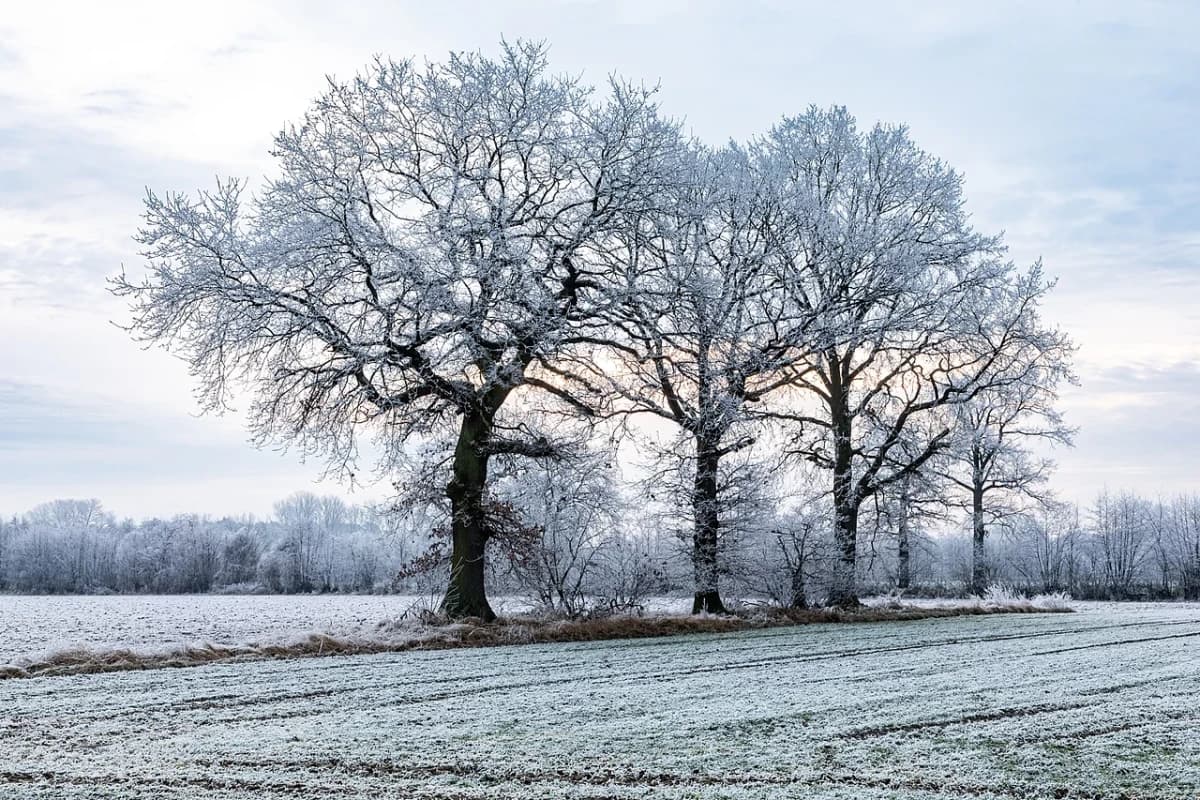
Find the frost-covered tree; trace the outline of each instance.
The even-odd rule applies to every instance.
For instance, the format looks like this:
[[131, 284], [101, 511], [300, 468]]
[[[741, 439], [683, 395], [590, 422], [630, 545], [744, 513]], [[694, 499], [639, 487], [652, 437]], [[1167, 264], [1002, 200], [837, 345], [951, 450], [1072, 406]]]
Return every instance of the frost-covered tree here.
[[1179, 580], [1181, 593], [1185, 599], [1194, 600], [1200, 599], [1200, 495], [1178, 496], [1167, 505], [1163, 516], [1165, 529], [1162, 534], [1165, 540]]
[[786, 509], [774, 509], [763, 525], [746, 538], [739, 577], [741, 584], [749, 596], [766, 598], [782, 607], [801, 609], [809, 607], [814, 582], [818, 581], [828, 560], [829, 528], [825, 504], [809, 503]]
[[140, 340], [168, 345], [190, 364], [204, 408], [221, 409], [243, 387], [254, 397], [249, 418], [258, 442], [282, 442], [328, 459], [332, 469], [354, 475], [361, 437], [373, 436], [384, 454], [379, 468], [387, 472], [415, 441], [446, 441], [450, 475], [445, 489], [452, 525], [451, 571], [443, 607], [451, 616], [494, 618], [484, 588], [489, 460], [497, 455], [548, 457], [556, 452], [551, 435], [537, 429], [537, 408], [547, 402], [585, 414], [590, 404], [562, 368], [564, 352], [594, 342], [594, 308], [604, 304], [593, 277], [596, 254], [621, 218], [654, 195], [659, 160], [676, 145], [676, 127], [659, 119], [650, 92], [613, 82], [602, 98], [572, 78], [551, 75], [541, 45], [505, 45], [499, 59], [457, 53], [441, 64], [379, 61], [350, 83], [332, 83], [298, 126], [286, 128], [274, 141], [278, 172], [254, 198], [246, 198], [241, 182], [227, 181], [195, 197], [149, 193], [141, 237], [150, 269], [144, 281], [118, 277], [114, 290], [133, 304], [132, 331]]
[[261, 554], [259, 542], [249, 528], [242, 528], [234, 533], [221, 544], [221, 567], [214, 580], [220, 586], [246, 585], [250, 584], [255, 580], [257, 565]]
[[905, 127], [879, 125], [861, 132], [844, 108], [816, 109], [781, 122], [758, 145], [787, 180], [791, 274], [785, 284], [794, 303], [817, 314], [805, 370], [797, 370], [795, 404], [788, 416], [795, 428], [791, 454], [830, 471], [834, 534], [839, 553], [829, 599], [834, 604], [856, 605], [858, 518], [864, 500], [919, 469], [948, 445], [955, 407], [992, 385], [1022, 350], [1021, 339], [1035, 333], [1022, 311], [1034, 303], [995, 303], [1018, 284], [999, 238], [977, 234], [968, 221], [959, 174], [914, 144]]
[[619, 409], [628, 415], [646, 415], [668, 421], [675, 432], [663, 454], [688, 477], [685, 507], [692, 521], [691, 552], [695, 584], [693, 612], [725, 612], [719, 589], [721, 538], [730, 490], [737, 480], [723, 465], [727, 457], [754, 444], [763, 416], [756, 409], [773, 393], [787, 387], [810, 314], [798, 314], [785, 302], [776, 243], [777, 192], [771, 176], [743, 150], [731, 146], [715, 152], [696, 144], [677, 161], [677, 178], [658, 209], [633, 218], [611, 253], [622, 302], [610, 312], [614, 330], [609, 359], [596, 365], [611, 377], [610, 390], [624, 401]]
[[50, 587], [53, 592], [89, 592], [103, 583], [103, 576], [113, 555], [106, 533], [116, 524], [111, 514], [107, 513], [98, 499], [60, 499], [38, 505], [25, 516], [31, 535], [25, 539], [27, 550], [23, 580], [31, 589], [39, 584]]
[[877, 514], [895, 535], [895, 588], [902, 592], [911, 588], [913, 581], [913, 556], [924, 540], [923, 529], [931, 523], [943, 521], [946, 516], [946, 482], [927, 464], [920, 469], [906, 474], [899, 480], [888, 484], [875, 495], [879, 508]]
[[319, 496], [309, 492], [297, 492], [275, 504], [275, 516], [281, 533], [274, 550], [266, 555], [276, 571], [276, 576], [289, 591], [300, 592], [332, 589], [336, 582], [336, 539], [350, 527], [351, 509], [339, 498], [331, 496]]
[[1149, 502], [1129, 492], [1111, 493], [1106, 490], [1098, 495], [1092, 510], [1094, 532], [1097, 542], [1101, 573], [1109, 596], [1113, 599], [1128, 599], [1147, 556], [1152, 535], [1153, 511]]
[[537, 530], [538, 535], [511, 558], [511, 568], [521, 588], [532, 595], [542, 608], [575, 616], [587, 610], [591, 596], [604, 593], [602, 574], [607, 550], [620, 535], [623, 502], [616, 480], [616, 470], [608, 453], [583, 449], [569, 458], [542, 462], [513, 471], [497, 480], [496, 495], [514, 506]]
[[972, 590], [982, 594], [989, 582], [985, 544], [988, 527], [1021, 509], [1021, 500], [1044, 504], [1049, 498], [1045, 487], [1054, 465], [1052, 460], [1034, 454], [1030, 449], [1039, 443], [1070, 445], [1074, 431], [1067, 426], [1056, 407], [1058, 385], [1074, 380], [1070, 367], [1073, 345], [1059, 332], [1040, 328], [1036, 304], [1049, 288], [1036, 268], [1012, 284], [1007, 297], [998, 297], [996, 303], [1027, 306], [1019, 311], [1029, 329], [1019, 342], [1020, 351], [1007, 360], [1012, 372], [992, 379], [988, 387], [957, 407], [957, 424], [941, 475], [968, 494], [972, 529]]
[[1013, 535], [1018, 544], [1018, 557], [1015, 566], [1021, 577], [1038, 591], [1046, 593], [1068, 591], [1075, 591], [1079, 564], [1079, 554], [1083, 544], [1078, 506], [1050, 501], [1016, 517], [1012, 527]]

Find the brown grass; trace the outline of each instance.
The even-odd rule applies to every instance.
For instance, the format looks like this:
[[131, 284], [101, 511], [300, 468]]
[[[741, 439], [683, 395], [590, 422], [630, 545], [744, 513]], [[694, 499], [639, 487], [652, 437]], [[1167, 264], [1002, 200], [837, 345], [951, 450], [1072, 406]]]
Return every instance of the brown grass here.
[[825, 623], [897, 622], [935, 618], [1012, 613], [1056, 613], [1064, 609], [1048, 610], [1029, 606], [997, 607], [967, 605], [956, 607], [862, 607], [854, 609], [763, 609], [736, 615], [615, 616], [591, 619], [550, 619], [519, 615], [489, 623], [471, 619], [456, 623], [381, 625], [375, 635], [315, 633], [291, 641], [225, 645], [181, 645], [140, 651], [129, 648], [70, 648], [0, 666], [0, 679], [82, 674], [144, 669], [187, 667], [222, 662], [466, 648], [543, 643], [578, 642], [719, 633]]

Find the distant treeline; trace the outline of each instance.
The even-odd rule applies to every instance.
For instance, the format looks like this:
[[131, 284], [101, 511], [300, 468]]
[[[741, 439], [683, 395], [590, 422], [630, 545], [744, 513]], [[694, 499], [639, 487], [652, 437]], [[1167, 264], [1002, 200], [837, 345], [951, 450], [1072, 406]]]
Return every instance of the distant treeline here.
[[200, 593], [218, 591], [244, 591], [286, 593], [334, 591], [369, 592], [389, 590], [398, 563], [405, 558], [404, 541], [381, 528], [379, 518], [365, 509], [350, 506], [336, 498], [297, 495], [276, 505], [276, 519], [263, 521], [246, 518], [214, 519], [192, 515], [140, 521], [120, 521], [104, 510], [98, 500], [56, 500], [0, 525], [0, 590], [31, 593]]
[[[434, 529], [369, 508], [348, 505], [337, 498], [298, 493], [278, 503], [271, 520], [182, 516], [136, 522], [116, 520], [97, 500], [57, 500], [0, 523], [0, 591], [22, 593], [435, 592], [445, 578], [445, 558], [435, 558], [446, 539]], [[1065, 504], [996, 521], [987, 565], [989, 581], [1030, 593], [1063, 591], [1081, 599], [1200, 599], [1200, 495], [1153, 501], [1130, 493], [1102, 493], [1088, 509]], [[524, 537], [511, 538], [499, 551], [487, 579], [494, 590], [529, 596], [544, 606], [575, 614], [598, 602], [631, 606], [650, 594], [687, 594], [691, 567], [685, 534], [668, 524], [636, 525], [626, 508], [594, 494], [547, 494], [537, 491], [539, 500], [512, 507], [527, 524]], [[822, 600], [835, 557], [830, 523], [815, 513], [764, 516], [725, 537], [726, 576], [737, 595], [785, 605]], [[889, 511], [883, 507], [864, 524], [867, 532], [860, 555], [861, 583], [876, 593], [896, 590], [902, 560], [907, 561], [909, 595], [967, 594], [972, 583], [971, 531], [947, 530], [944, 523], [916, 520], [909, 527], [905, 559]]]

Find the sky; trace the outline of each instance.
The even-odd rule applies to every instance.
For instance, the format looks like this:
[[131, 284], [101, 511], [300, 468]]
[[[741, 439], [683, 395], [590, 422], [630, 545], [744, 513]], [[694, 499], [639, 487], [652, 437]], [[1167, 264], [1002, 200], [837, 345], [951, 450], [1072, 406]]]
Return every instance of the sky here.
[[144, 349], [119, 328], [129, 314], [105, 283], [122, 269], [136, 276], [144, 267], [134, 240], [145, 191], [210, 189], [218, 175], [258, 180], [272, 172], [271, 137], [321, 93], [327, 76], [350, 78], [376, 55], [438, 60], [454, 49], [497, 53], [499, 38], [546, 40], [554, 68], [600, 83], [611, 73], [661, 87], [662, 108], [697, 136], [714, 144], [762, 133], [781, 117], [816, 105], [845, 104], [861, 123], [906, 122], [916, 142], [964, 173], [969, 209], [982, 232], [1004, 231], [1014, 261], [1026, 265], [1040, 257], [1058, 284], [1045, 315], [1077, 341], [1079, 386], [1063, 392], [1062, 407], [1079, 432], [1075, 448], [1058, 452], [1054, 488], [1065, 498], [1085, 503], [1102, 487], [1162, 495], [1200, 490], [1200, 160], [1200, 4], [1189, 2], [923, 2], [919, 4], [798, 2], [347, 2], [63, 3], [16, 3], [0, 17], [0, 515], [16, 514], [53, 497], [98, 497], [117, 515], [268, 513], [274, 501], [298, 489], [338, 493], [357, 501], [381, 495], [385, 483], [348, 492], [293, 454], [252, 448], [240, 416], [200, 416], [186, 368], [166, 351]]

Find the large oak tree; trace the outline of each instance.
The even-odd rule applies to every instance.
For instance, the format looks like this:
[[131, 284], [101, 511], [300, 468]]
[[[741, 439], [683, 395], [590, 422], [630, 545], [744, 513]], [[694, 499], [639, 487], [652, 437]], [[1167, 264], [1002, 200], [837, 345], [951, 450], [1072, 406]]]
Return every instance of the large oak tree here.
[[194, 196], [149, 193], [141, 239], [150, 266], [145, 279], [117, 278], [114, 290], [133, 304], [132, 330], [140, 340], [168, 345], [189, 363], [205, 408], [218, 409], [245, 387], [254, 398], [249, 417], [259, 442], [284, 442], [328, 458], [336, 468], [353, 469], [362, 435], [373, 435], [384, 451], [383, 470], [405, 446], [455, 428], [446, 496], [452, 519], [451, 575], [443, 606], [451, 616], [493, 618], [484, 587], [485, 546], [489, 538], [488, 468], [494, 455], [553, 457], [553, 437], [534, 433], [536, 407], [545, 399], [584, 414], [591, 407], [561, 366], [563, 353], [595, 342], [594, 309], [604, 304], [592, 275], [596, 249], [624, 214], [641, 210], [654, 189], [660, 158], [675, 147], [676, 129], [658, 117], [651, 93], [614, 82], [599, 99], [574, 79], [549, 74], [542, 46], [506, 44], [498, 60], [467, 52], [432, 65], [380, 60], [352, 82], [333, 82], [297, 127], [287, 127], [274, 141], [278, 174], [253, 198], [234, 180]]

